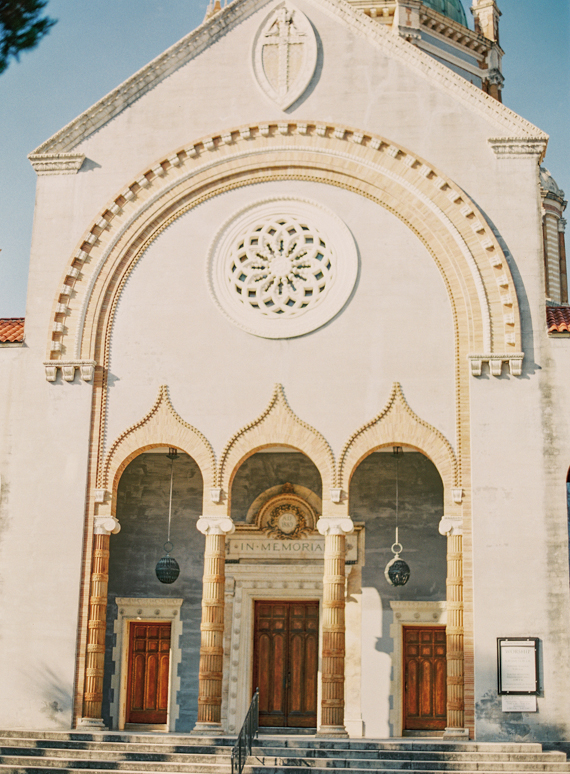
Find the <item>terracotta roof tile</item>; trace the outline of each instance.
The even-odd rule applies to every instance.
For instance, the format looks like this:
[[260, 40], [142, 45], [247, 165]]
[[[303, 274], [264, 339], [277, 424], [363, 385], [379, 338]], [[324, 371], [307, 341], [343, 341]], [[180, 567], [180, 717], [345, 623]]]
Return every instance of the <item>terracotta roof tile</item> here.
[[548, 333], [555, 333], [570, 332], [570, 306], [546, 306], [547, 327]]
[[16, 343], [23, 342], [24, 338], [24, 328], [25, 318], [0, 318], [0, 343]]

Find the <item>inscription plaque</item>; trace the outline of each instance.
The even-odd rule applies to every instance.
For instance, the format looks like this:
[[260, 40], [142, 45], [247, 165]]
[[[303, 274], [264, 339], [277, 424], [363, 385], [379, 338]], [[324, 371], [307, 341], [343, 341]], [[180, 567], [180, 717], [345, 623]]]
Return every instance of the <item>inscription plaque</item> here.
[[538, 682], [537, 677], [538, 671], [537, 638], [498, 638], [498, 694], [526, 695], [538, 693]]
[[[286, 561], [304, 559], [324, 559], [324, 538], [319, 535], [312, 535], [300, 540], [280, 540], [265, 536], [251, 535], [246, 536], [235, 533], [226, 539], [226, 559], [231, 561], [242, 560], [273, 560], [277, 559]], [[358, 560], [357, 542], [357, 535], [347, 537], [346, 546], [346, 562], [354, 563]]]

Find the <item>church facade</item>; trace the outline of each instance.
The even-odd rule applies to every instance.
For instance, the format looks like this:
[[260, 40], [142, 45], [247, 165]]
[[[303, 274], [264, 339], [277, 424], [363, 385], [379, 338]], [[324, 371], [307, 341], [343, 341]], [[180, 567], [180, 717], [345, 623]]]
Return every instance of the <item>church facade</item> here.
[[215, 0], [203, 24], [30, 154], [38, 179], [26, 320], [2, 321], [0, 396], [4, 417], [1, 444], [0, 726], [13, 729], [116, 729], [236, 735], [257, 689], [262, 726], [311, 729], [320, 735], [381, 738], [420, 734], [483, 740], [568, 740], [570, 614], [566, 482], [570, 461], [568, 332], [570, 323], [564, 238], [564, 194], [543, 166], [548, 136], [501, 104], [500, 13], [495, 0], [474, 0], [472, 30], [459, 0], [234, 0], [223, 7]]

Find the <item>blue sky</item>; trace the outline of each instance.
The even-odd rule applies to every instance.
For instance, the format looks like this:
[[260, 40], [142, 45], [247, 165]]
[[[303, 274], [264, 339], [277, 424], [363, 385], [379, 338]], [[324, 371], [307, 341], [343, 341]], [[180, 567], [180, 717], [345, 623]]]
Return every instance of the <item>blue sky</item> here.
[[[27, 276], [35, 191], [35, 175], [26, 157], [29, 152], [145, 64], [198, 25], [204, 16], [208, 0], [50, 0], [46, 11], [59, 22], [36, 50], [22, 55], [0, 78], [0, 268], [0, 317], [21, 316], [25, 311]], [[505, 104], [551, 134], [546, 164], [561, 187], [570, 192], [570, 0], [498, 0], [501, 11], [501, 45], [504, 50]]]

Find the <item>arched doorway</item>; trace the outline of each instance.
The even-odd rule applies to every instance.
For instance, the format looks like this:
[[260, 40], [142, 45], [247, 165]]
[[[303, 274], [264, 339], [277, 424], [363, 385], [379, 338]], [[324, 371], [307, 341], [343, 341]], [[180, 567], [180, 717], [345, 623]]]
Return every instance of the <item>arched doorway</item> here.
[[[195, 726], [197, 709], [204, 537], [196, 528], [196, 522], [202, 513], [203, 483], [199, 467], [189, 455], [178, 451], [174, 462], [167, 455], [168, 447], [157, 447], [135, 457], [124, 470], [118, 483], [116, 513], [122, 530], [111, 538], [103, 699], [103, 717], [109, 728], [157, 729], [188, 732]], [[171, 531], [172, 555], [180, 565], [180, 575], [173, 584], [160, 583], [155, 572], [156, 564], [163, 555], [167, 535], [171, 470], [173, 483]]]
[[[246, 458], [234, 473], [231, 484], [231, 514], [237, 530], [227, 539], [226, 582], [233, 593], [226, 600], [226, 624], [232, 632], [231, 657], [224, 672], [230, 686], [227, 709], [230, 733], [236, 730], [254, 689], [258, 688], [260, 695], [260, 725], [275, 728], [317, 728], [319, 679], [320, 610], [322, 594], [324, 540], [315, 527], [322, 510], [322, 481], [318, 468], [306, 455], [291, 447], [269, 446]], [[234, 664], [234, 648], [239, 655]]]
[[[414, 448], [403, 446], [399, 455], [394, 455], [392, 446], [386, 446], [365, 457], [355, 470], [350, 483], [350, 511], [353, 521], [365, 524], [366, 538], [365, 561], [362, 570], [360, 590], [355, 585], [354, 600], [361, 608], [360, 620], [354, 615], [361, 632], [361, 670], [366, 679], [362, 679], [362, 716], [367, 736], [396, 736], [428, 732], [438, 735], [443, 734], [447, 722], [446, 667], [446, 538], [437, 531], [444, 507], [443, 481], [433, 462]], [[391, 547], [395, 542], [396, 521], [399, 525], [399, 541], [403, 548], [401, 557], [410, 567], [410, 577], [406, 585], [394, 587], [385, 578], [385, 567], [393, 556]]]

